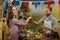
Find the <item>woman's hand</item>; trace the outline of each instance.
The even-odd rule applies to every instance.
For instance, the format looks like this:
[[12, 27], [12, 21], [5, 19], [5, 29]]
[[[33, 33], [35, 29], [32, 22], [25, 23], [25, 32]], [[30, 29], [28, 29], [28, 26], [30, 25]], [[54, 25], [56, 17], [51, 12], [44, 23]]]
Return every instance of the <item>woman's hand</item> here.
[[30, 18], [29, 23], [33, 23], [33, 21], [35, 20], [31, 19]]
[[30, 18], [27, 18], [28, 23], [32, 23], [38, 25], [38, 22], [35, 21], [31, 18], [33, 17], [28, 17]]
[[31, 21], [32, 17], [28, 17], [26, 21], [29, 23]]

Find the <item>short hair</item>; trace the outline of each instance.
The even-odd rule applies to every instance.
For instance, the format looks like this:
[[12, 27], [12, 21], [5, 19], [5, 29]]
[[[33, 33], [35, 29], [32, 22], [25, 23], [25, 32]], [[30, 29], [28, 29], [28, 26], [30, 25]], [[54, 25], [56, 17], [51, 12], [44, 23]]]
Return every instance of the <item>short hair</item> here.
[[51, 11], [52, 11], [52, 7], [48, 8], [50, 7], [46, 7]]

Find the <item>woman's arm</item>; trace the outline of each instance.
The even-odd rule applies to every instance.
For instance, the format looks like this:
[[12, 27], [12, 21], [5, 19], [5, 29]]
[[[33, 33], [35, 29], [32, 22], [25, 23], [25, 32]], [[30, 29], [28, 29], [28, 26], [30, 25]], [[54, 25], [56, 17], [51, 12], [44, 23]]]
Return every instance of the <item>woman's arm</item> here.
[[26, 18], [28, 19], [22, 22], [20, 20], [16, 19], [13, 20], [14, 24], [19, 25], [27, 25], [28, 24], [30, 19], [32, 18], [30, 17], [28, 18]]

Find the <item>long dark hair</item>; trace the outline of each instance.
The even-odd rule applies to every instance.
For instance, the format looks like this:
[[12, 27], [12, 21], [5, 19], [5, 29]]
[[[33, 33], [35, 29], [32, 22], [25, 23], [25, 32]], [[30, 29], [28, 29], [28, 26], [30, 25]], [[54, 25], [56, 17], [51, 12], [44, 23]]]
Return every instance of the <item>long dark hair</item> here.
[[8, 8], [8, 12], [7, 19], [7, 26], [11, 27], [10, 26], [9, 24], [10, 24], [12, 20], [14, 15], [13, 16], [12, 6]]

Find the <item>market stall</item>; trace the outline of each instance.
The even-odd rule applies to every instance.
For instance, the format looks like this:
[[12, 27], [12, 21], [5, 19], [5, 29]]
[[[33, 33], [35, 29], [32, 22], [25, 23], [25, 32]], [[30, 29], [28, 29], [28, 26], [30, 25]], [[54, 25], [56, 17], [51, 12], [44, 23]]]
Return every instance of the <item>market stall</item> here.
[[[42, 8], [40, 2], [38, 3], [38, 6], [35, 5], [34, 2], [31, 2], [33, 4], [29, 6], [29, 2], [26, 3], [26, 2], [23, 1], [22, 3], [22, 5], [20, 4], [20, 5], [15, 5], [17, 9], [17, 12], [15, 16], [15, 18], [16, 18], [20, 20], [21, 17], [22, 19], [26, 20], [27, 17], [31, 16], [33, 18], [33, 20], [37, 21], [42, 18], [45, 14], [44, 14], [44, 10], [41, 9]], [[52, 40], [52, 37], [47, 37], [47, 35], [46, 32], [44, 32], [42, 26], [43, 24], [41, 24], [38, 26], [34, 24], [30, 23], [27, 26], [22, 26], [17, 28], [19, 28], [19, 36], [21, 36], [19, 37], [20, 40], [22, 38], [22, 40]], [[8, 11], [10, 11], [7, 8], [6, 13], [2, 13], [3, 14], [2, 22], [3, 22], [3, 27], [4, 27], [4, 40], [8, 40], [9, 39], [9, 35], [10, 33], [9, 32], [11, 31], [9, 30], [10, 28], [7, 26], [6, 21], [8, 15]], [[59, 15], [59, 6], [57, 7], [57, 9], [54, 8], [54, 2], [51, 5], [52, 8], [53, 8], [53, 14], [51, 14], [57, 18], [58, 21], [60, 21], [59, 17], [60, 18], [60, 15]], [[44, 7], [43, 8], [45, 9], [45, 7], [47, 7], [46, 2], [43, 4]], [[58, 40], [59, 38], [56, 38], [56, 40]], [[19, 8], [21, 6], [21, 8]], [[31, 8], [30, 6], [32, 6]], [[37, 7], [35, 8], [35, 6]], [[17, 3], [15, 2], [15, 3]], [[25, 3], [25, 4], [24, 4]], [[45, 4], [45, 5], [44, 4]], [[60, 5], [60, 4], [59, 4]], [[30, 8], [29, 8], [30, 7]], [[40, 8], [41, 7], [41, 8]], [[60, 24], [59, 24], [60, 25]], [[59, 31], [58, 31], [59, 32]], [[55, 39], [55, 38], [54, 39]]]

